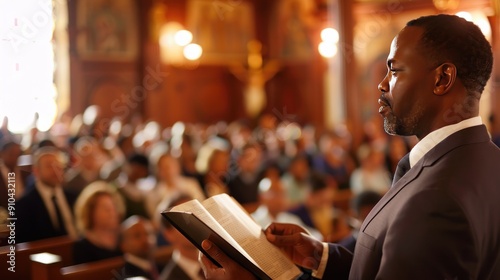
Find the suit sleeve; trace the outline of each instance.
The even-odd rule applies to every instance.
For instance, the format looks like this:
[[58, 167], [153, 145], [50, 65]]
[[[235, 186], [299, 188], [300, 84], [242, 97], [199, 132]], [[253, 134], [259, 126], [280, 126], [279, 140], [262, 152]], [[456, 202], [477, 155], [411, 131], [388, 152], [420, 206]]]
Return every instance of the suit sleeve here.
[[337, 244], [328, 244], [328, 258], [325, 270], [322, 279], [335, 279], [337, 280], [348, 279], [353, 257], [351, 252], [345, 248]]
[[404, 205], [394, 221], [388, 229], [383, 248], [382, 258], [377, 279], [476, 279], [475, 272], [478, 261], [470, 226], [459, 204], [443, 190], [431, 189], [416, 194]]

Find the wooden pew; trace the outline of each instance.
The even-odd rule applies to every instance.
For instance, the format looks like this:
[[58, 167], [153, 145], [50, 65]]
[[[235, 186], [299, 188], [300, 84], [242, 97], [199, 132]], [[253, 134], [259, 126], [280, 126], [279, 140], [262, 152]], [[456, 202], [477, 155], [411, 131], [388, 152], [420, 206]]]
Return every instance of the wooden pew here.
[[[60, 261], [48, 262], [41, 262], [34, 259], [32, 263], [32, 270], [37, 273], [33, 275], [32, 280], [99, 280], [122, 279], [122, 273], [121, 269], [125, 263], [124, 259], [121, 257], [117, 257], [99, 261], [75, 265], [66, 266], [62, 266]], [[170, 260], [172, 253], [172, 248], [169, 246], [161, 246], [155, 253], [155, 260], [160, 264], [165, 265]]]
[[120, 277], [122, 274], [120, 270], [125, 265], [125, 260], [121, 257], [117, 257], [99, 261], [69, 266], [64, 267], [60, 268], [59, 273], [60, 280], [104, 280], [117, 279], [121, 279], [124, 277]]
[[58, 237], [35, 241], [16, 244], [15, 255], [15, 272], [11, 272], [7, 270], [10, 266], [8, 262], [11, 257], [7, 255], [10, 253], [10, 245], [6, 246], [0, 247], [0, 279], [22, 280], [31, 279], [32, 276], [30, 255], [45, 252], [55, 254], [61, 257], [61, 263], [64, 267], [72, 264], [72, 256], [73, 240], [66, 236], [62, 237]]

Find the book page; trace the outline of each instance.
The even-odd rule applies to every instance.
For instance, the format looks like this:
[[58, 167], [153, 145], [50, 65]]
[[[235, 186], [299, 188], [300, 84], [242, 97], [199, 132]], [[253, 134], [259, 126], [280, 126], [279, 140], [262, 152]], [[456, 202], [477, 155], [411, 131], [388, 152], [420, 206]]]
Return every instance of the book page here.
[[259, 267], [258, 263], [245, 251], [242, 247], [212, 216], [204, 207], [198, 200], [194, 199], [176, 206], [169, 210], [169, 212], [188, 212], [192, 213], [202, 221], [214, 231], [240, 252], [248, 259], [258, 267]]
[[206, 199], [202, 204], [227, 232], [248, 252], [263, 270], [269, 276], [273, 279], [287, 280], [296, 278], [300, 274], [300, 270], [293, 264], [293, 262], [276, 247], [268, 241], [262, 229], [235, 200], [226, 194], [220, 194]]

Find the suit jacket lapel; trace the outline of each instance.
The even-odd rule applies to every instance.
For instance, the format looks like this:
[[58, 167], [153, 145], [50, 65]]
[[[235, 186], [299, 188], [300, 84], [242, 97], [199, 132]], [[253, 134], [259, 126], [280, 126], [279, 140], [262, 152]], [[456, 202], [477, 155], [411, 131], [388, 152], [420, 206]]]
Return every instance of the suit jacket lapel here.
[[461, 130], [447, 137], [443, 141], [433, 148], [414, 166], [399, 180], [396, 182], [371, 211], [365, 220], [362, 226], [362, 231], [365, 231], [366, 228], [377, 214], [405, 187], [411, 182], [416, 179], [423, 169], [435, 163], [436, 161], [447, 153], [458, 147], [463, 145], [490, 141], [490, 138], [484, 125], [479, 125]]
[[363, 224], [362, 228], [363, 232], [377, 214], [407, 185], [414, 180], [423, 168], [422, 161], [418, 161], [420, 162], [412, 168], [392, 186], [389, 190], [383, 197], [370, 212]]

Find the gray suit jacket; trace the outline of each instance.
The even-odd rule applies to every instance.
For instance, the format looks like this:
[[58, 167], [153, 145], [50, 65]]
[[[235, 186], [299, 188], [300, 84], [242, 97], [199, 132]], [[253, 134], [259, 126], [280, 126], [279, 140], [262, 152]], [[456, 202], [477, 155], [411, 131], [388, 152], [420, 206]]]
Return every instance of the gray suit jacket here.
[[465, 129], [454, 133], [428, 152], [408, 173], [395, 183], [389, 191], [374, 208], [364, 222], [360, 231], [352, 262], [349, 261], [350, 255], [336, 245], [330, 245], [330, 254], [324, 279], [339, 279], [346, 278], [350, 267], [349, 279], [500, 279], [500, 150], [491, 142], [485, 126], [481, 125]]

